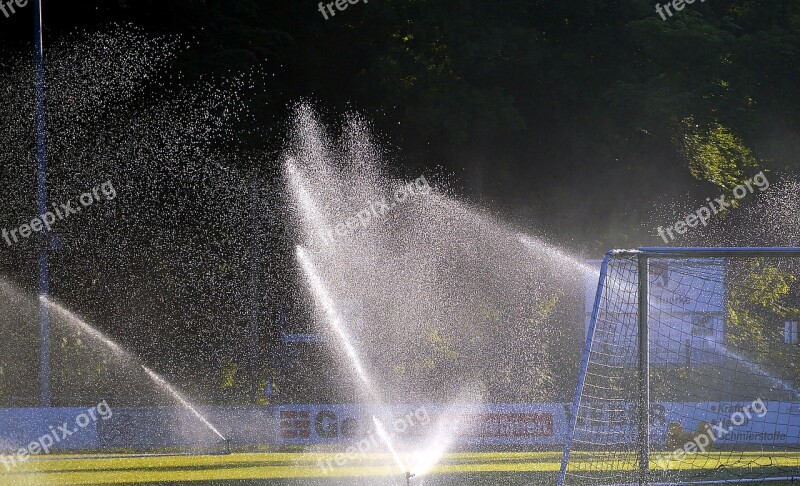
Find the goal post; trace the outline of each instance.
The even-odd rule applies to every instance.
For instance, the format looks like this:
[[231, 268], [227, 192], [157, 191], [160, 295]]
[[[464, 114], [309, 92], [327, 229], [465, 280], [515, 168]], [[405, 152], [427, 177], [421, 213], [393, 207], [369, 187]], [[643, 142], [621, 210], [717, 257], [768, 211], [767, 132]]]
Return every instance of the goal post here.
[[638, 250], [611, 250], [604, 258], [587, 323], [586, 339], [576, 393], [568, 423], [567, 438], [557, 485], [666, 484], [726, 484], [800, 480], [800, 347], [798, 341], [800, 306], [800, 248], [642, 248]]

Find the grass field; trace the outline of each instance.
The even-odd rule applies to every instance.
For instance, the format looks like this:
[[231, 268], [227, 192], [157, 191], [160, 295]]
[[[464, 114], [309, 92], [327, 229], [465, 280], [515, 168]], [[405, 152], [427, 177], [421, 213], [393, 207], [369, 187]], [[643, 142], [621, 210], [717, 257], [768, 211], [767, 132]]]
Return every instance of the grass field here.
[[[387, 454], [365, 454], [343, 466], [326, 473], [317, 465], [334, 457], [333, 453], [238, 453], [227, 455], [201, 456], [151, 456], [97, 455], [92, 456], [54, 455], [36, 457], [10, 470], [0, 471], [0, 485], [90, 485], [131, 484], [154, 485], [235, 485], [405, 485], [403, 474]], [[560, 465], [561, 452], [489, 452], [485, 453], [448, 453], [428, 475], [412, 479], [412, 485], [524, 485], [553, 484]], [[800, 471], [800, 453], [778, 453], [769, 455], [750, 453], [747, 462], [750, 467]], [[693, 461], [678, 466], [684, 471], [730, 467], [717, 457], [703, 457], [698, 454]]]

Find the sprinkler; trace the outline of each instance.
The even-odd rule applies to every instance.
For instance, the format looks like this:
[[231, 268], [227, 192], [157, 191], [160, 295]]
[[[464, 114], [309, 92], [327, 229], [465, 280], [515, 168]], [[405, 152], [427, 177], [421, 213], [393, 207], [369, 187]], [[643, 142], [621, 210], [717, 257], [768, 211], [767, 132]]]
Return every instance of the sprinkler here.
[[230, 439], [226, 439], [228, 438], [224, 439], [225, 447], [225, 453], [226, 455], [230, 455], [232, 453], [231, 450]]
[[405, 477], [407, 482], [407, 486], [410, 486], [411, 484], [410, 479], [411, 481], [411, 478], [415, 476], [415, 475], [409, 472], [406, 472]]

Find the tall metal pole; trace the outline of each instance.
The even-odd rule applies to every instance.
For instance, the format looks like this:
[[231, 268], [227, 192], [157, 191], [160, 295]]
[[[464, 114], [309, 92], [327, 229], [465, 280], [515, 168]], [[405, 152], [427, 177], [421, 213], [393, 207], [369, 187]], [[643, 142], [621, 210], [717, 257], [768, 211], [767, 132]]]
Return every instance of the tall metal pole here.
[[650, 443], [649, 430], [650, 413], [649, 368], [650, 359], [649, 352], [649, 325], [648, 321], [649, 307], [649, 256], [643, 253], [638, 255], [638, 326], [639, 330], [638, 353], [638, 381], [639, 401], [638, 433], [639, 485], [649, 485], [649, 447]]
[[[47, 210], [46, 163], [45, 104], [45, 86], [42, 22], [42, 0], [34, 0], [35, 14], [35, 82], [36, 138], [38, 169], [38, 206], [39, 214], [44, 214]], [[41, 406], [49, 407], [51, 403], [51, 375], [50, 325], [47, 305], [45, 300], [49, 293], [48, 254], [49, 236], [45, 228], [40, 234], [38, 264], [39, 262], [40, 326], [40, 392]]]
[[260, 187], [258, 171], [254, 170], [251, 177], [251, 228], [252, 236], [250, 252], [250, 294], [251, 301], [250, 324], [250, 353], [249, 366], [251, 378], [250, 389], [250, 399], [253, 403], [257, 403], [260, 378], [261, 363], [260, 336], [260, 288], [259, 281], [260, 275], [261, 215]]

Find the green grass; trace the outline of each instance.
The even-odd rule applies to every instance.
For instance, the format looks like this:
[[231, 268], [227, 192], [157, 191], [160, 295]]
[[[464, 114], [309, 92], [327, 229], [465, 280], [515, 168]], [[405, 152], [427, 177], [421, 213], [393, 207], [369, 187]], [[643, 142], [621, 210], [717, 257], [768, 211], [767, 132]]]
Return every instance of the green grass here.
[[[363, 454], [326, 473], [319, 466], [319, 461], [335, 460], [334, 453], [237, 453], [232, 455], [200, 456], [141, 456], [109, 455], [82, 456], [54, 455], [36, 457], [8, 471], [0, 465], [0, 484], [9, 486], [86, 485], [136, 484], [143, 485], [317, 485], [404, 485], [403, 473], [388, 454]], [[554, 484], [561, 457], [561, 452], [487, 452], [483, 453], [447, 453], [424, 479], [424, 485], [527, 485]], [[748, 458], [749, 467], [766, 468], [773, 467], [800, 471], [800, 453], [759, 453]], [[682, 473], [702, 472], [721, 467], [736, 467], [715, 456], [695, 455], [693, 460], [679, 465]], [[421, 477], [411, 482], [418, 486]]]

